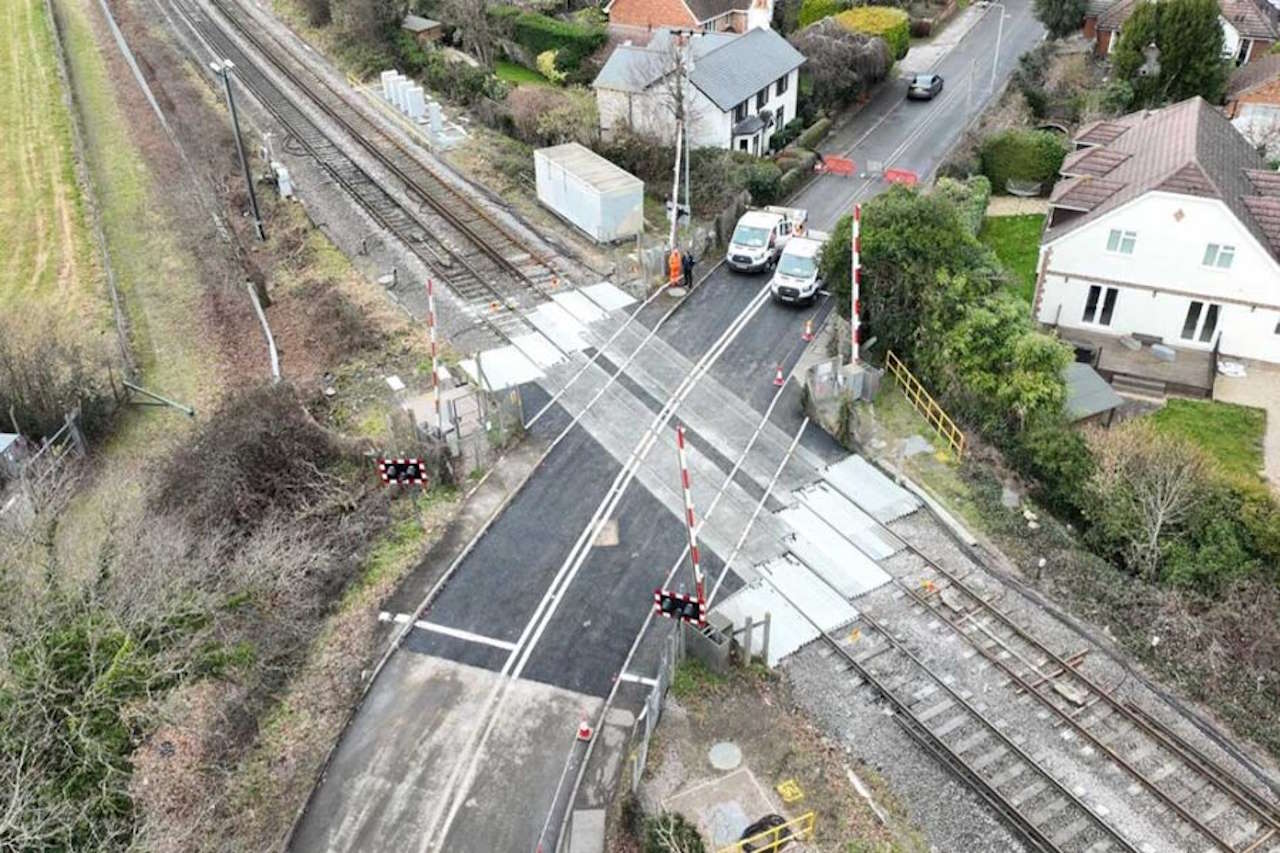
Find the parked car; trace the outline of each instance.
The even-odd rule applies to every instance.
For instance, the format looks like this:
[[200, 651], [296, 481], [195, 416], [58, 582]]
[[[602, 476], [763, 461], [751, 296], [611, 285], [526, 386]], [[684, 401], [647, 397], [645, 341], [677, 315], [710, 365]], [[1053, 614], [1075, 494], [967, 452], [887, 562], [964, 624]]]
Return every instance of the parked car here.
[[819, 276], [819, 256], [827, 235], [822, 232], [812, 231], [801, 237], [794, 237], [788, 241], [779, 257], [770, 286], [771, 293], [776, 301], [800, 304], [815, 302], [822, 285]]
[[907, 98], [912, 99], [929, 100], [942, 91], [943, 87], [943, 78], [936, 74], [917, 74], [912, 77], [909, 83]]
[[738, 221], [726, 252], [726, 262], [733, 269], [745, 272], [755, 272], [774, 267], [783, 249], [792, 235], [803, 232], [808, 213], [804, 209], [769, 206], [757, 210], [748, 210]]

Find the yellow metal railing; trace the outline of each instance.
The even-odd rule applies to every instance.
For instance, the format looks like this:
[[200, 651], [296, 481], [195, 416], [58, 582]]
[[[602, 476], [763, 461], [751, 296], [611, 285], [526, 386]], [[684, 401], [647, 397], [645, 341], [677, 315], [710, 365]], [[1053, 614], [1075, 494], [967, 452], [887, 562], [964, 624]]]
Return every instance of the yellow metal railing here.
[[917, 411], [949, 446], [957, 458], [962, 457], [965, 446], [965, 436], [955, 423], [925, 389], [905, 365], [892, 351], [887, 351], [885, 365], [889, 373], [898, 381], [903, 393]]
[[731, 845], [719, 849], [716, 853], [744, 853], [747, 849], [760, 853], [773, 853], [782, 849], [782, 845], [794, 841], [804, 841], [812, 838], [816, 821], [816, 813], [811, 811], [805, 814], [751, 837], [738, 841]]

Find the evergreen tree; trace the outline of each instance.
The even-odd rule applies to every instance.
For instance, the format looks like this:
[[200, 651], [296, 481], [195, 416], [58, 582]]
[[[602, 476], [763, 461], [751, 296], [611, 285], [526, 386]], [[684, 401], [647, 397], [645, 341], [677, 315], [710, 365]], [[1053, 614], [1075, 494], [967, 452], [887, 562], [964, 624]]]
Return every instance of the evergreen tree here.
[[[1198, 95], [1213, 103], [1221, 103], [1230, 69], [1223, 57], [1223, 38], [1218, 0], [1162, 0], [1158, 3], [1141, 2], [1124, 25], [1111, 60], [1117, 78], [1130, 84], [1134, 90], [1133, 107], [1150, 106], [1179, 101]], [[1143, 75], [1141, 71], [1146, 61], [1145, 51], [1153, 42], [1159, 50], [1159, 75]]]
[[1052, 38], [1060, 38], [1071, 34], [1082, 26], [1086, 8], [1086, 0], [1034, 0], [1034, 12]]

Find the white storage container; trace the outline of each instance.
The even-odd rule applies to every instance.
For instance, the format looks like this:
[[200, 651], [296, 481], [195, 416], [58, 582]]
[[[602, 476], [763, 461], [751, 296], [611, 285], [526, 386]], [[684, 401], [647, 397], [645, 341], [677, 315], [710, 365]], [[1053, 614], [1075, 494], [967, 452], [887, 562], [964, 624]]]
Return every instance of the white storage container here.
[[576, 142], [534, 151], [538, 200], [602, 244], [634, 236], [643, 231], [643, 181]]

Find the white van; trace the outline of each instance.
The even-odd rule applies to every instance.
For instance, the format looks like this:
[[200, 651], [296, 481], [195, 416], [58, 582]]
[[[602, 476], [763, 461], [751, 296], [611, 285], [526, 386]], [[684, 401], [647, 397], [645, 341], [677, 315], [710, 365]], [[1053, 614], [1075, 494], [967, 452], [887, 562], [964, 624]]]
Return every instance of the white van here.
[[726, 252], [726, 262], [733, 269], [745, 272], [756, 272], [772, 267], [777, 261], [783, 249], [793, 234], [802, 233], [808, 212], [802, 209], [768, 206], [762, 209], [747, 211], [738, 221]]
[[770, 291], [775, 300], [782, 302], [811, 304], [815, 302], [822, 285], [819, 276], [819, 262], [821, 250], [827, 235], [820, 232], [811, 232], [807, 236], [791, 238], [780, 255], [770, 285]]

